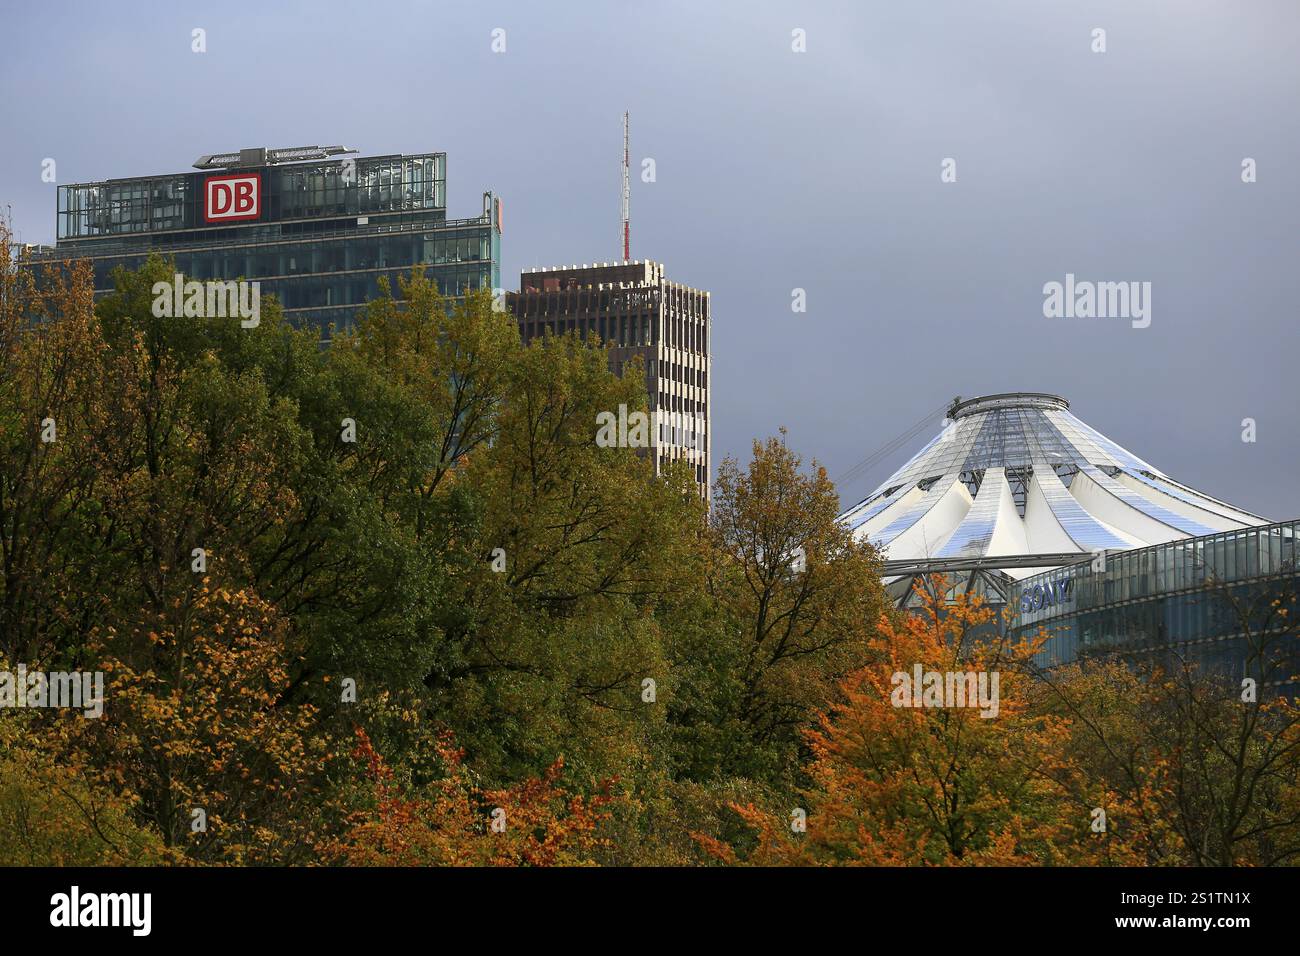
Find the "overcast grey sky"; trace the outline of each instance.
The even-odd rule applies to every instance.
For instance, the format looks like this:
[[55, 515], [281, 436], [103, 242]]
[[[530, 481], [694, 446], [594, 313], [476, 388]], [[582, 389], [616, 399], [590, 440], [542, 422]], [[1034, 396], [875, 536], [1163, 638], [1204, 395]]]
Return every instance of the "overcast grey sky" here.
[[[1177, 479], [1273, 519], [1300, 516], [1300, 427], [1297, 423], [1300, 164], [1300, 2], [1293, 0], [1055, 2], [893, 1], [882, 3], [525, 2], [513, 3], [55, 3], [6, 5], [0, 16], [0, 196], [22, 241], [52, 242], [56, 189], [39, 178], [43, 158], [55, 158], [60, 183], [187, 170], [198, 155], [250, 146], [346, 143], [368, 154], [446, 150], [450, 216], [476, 215], [485, 188], [504, 199], [503, 278], [515, 289], [521, 267], [613, 260], [619, 255], [620, 114], [632, 115], [632, 255], [664, 261], [672, 278], [714, 293], [713, 456], [748, 456], [750, 440], [788, 426], [790, 444], [837, 476], [954, 396], [1026, 389], [1062, 393], [1082, 419]], [[1069, 273], [1086, 280], [1151, 282], [1151, 326], [1139, 329], [1124, 319], [1044, 318], [1042, 286]], [[840, 491], [846, 506], [861, 497], [929, 438], [928, 434]], [[637, 174], [643, 157], [655, 159], [657, 182], [643, 184]], [[191, 53], [192, 28], [207, 30], [207, 53]], [[957, 182], [940, 182], [941, 161], [955, 159]], [[1258, 182], [1242, 183], [1243, 158], [1256, 160]], [[791, 311], [792, 289], [806, 289], [807, 312]], [[1257, 442], [1242, 442], [1242, 419], [1256, 419]], [[505, 29], [506, 53], [491, 52], [493, 29]], [[806, 53], [792, 51], [792, 30], [806, 31]], [[1093, 29], [1105, 29], [1106, 53], [1093, 53]]]

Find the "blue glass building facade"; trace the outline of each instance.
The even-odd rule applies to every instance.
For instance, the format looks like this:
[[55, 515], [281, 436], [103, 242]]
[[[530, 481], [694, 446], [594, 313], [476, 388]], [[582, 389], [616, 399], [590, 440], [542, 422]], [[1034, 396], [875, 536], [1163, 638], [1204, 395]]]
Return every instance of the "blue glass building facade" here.
[[1124, 660], [1168, 665], [1188, 661], [1202, 671], [1218, 673], [1236, 682], [1246, 677], [1265, 678], [1270, 667], [1290, 692], [1296, 689], [1292, 678], [1300, 672], [1300, 639], [1297, 635], [1296, 596], [1300, 588], [1298, 541], [1300, 522], [1295, 520], [1180, 540], [1105, 556], [1104, 564], [1097, 558], [1022, 579], [1013, 595], [1012, 634], [1030, 638], [1042, 628], [1047, 637], [1037, 662], [1048, 667], [1091, 657], [1116, 656]]
[[[263, 294], [275, 294], [294, 323], [346, 329], [364, 303], [377, 294], [379, 277], [388, 275], [396, 292], [396, 278], [420, 264], [446, 294], [458, 296], [477, 289], [500, 287], [501, 206], [491, 193], [484, 193], [480, 214], [472, 218], [446, 218], [446, 154], [430, 153], [277, 164], [240, 162], [198, 172], [120, 179], [58, 187], [57, 247], [35, 252], [32, 262], [90, 259], [97, 296], [110, 291], [115, 267], [138, 268], [152, 252], [174, 257], [178, 271], [196, 280], [259, 280]], [[211, 181], [242, 178], [257, 181], [256, 215], [213, 219]], [[259, 150], [250, 152], [265, 161], [266, 151]]]

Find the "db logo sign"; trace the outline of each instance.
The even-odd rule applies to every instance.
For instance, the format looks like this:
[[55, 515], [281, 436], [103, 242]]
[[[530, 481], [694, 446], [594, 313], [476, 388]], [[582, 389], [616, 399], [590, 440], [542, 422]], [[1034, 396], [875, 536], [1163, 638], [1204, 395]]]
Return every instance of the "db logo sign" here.
[[204, 220], [209, 223], [256, 219], [260, 214], [260, 192], [261, 178], [260, 173], [232, 176], [212, 177], [205, 181]]

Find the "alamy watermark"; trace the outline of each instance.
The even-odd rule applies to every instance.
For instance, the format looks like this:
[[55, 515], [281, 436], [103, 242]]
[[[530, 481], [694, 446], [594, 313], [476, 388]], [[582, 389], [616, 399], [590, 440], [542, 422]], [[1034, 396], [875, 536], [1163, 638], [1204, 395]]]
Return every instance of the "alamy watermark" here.
[[1043, 285], [1043, 316], [1050, 318], [1129, 318], [1133, 328], [1147, 328], [1151, 323], [1151, 281], [1094, 282], [1086, 280], [1076, 281], [1074, 274], [1066, 273], [1065, 282], [1050, 281]]
[[82, 892], [78, 885], [72, 885], [68, 893], [55, 893], [50, 899], [51, 909], [49, 920], [51, 926], [58, 928], [97, 927], [129, 927], [135, 937], [149, 936], [151, 929], [151, 892], [102, 893]]
[[84, 718], [93, 719], [102, 716], [104, 700], [104, 674], [99, 671], [50, 672], [28, 671], [25, 664], [19, 664], [15, 671], [0, 670], [0, 708], [68, 708], [82, 710]]
[[182, 274], [176, 273], [172, 283], [160, 281], [154, 284], [151, 291], [153, 296], [152, 312], [155, 317], [219, 318], [234, 317], [240, 318], [242, 328], [256, 328], [260, 323], [260, 281], [185, 280]]
[[596, 414], [596, 423], [599, 427], [596, 436], [596, 444], [601, 448], [618, 447], [647, 448], [650, 442], [650, 431], [648, 415], [640, 410], [629, 412], [626, 404], [620, 404], [617, 414], [606, 410]]
[[979, 708], [981, 718], [995, 718], [999, 712], [1000, 672], [972, 671], [952, 672], [926, 671], [921, 664], [916, 663], [911, 674], [901, 671], [893, 673], [891, 680], [894, 688], [889, 697], [894, 707], [929, 708]]

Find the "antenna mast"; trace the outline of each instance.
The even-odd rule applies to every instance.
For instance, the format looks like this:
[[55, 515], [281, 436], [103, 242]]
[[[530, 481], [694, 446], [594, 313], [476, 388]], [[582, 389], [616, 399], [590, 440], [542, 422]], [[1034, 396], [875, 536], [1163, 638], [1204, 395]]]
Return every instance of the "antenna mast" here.
[[623, 150], [621, 211], [622, 231], [623, 262], [630, 261], [630, 190], [629, 167], [629, 115], [626, 110], [623, 116]]

